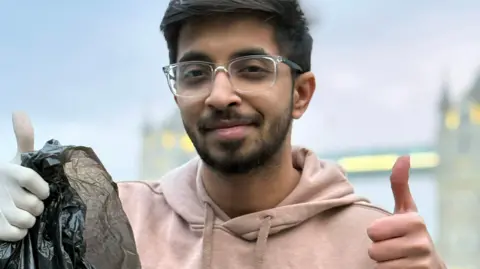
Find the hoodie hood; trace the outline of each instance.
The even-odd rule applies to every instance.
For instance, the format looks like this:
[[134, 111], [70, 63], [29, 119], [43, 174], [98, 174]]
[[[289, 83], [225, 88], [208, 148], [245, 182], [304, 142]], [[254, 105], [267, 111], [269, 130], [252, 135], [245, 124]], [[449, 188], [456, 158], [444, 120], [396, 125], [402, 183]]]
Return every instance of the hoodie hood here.
[[321, 160], [310, 150], [302, 148], [292, 150], [294, 167], [301, 172], [301, 177], [295, 189], [279, 204], [274, 208], [233, 218], [229, 218], [208, 196], [202, 182], [200, 173], [203, 163], [199, 158], [195, 158], [183, 166], [167, 175], [162, 180], [162, 188], [166, 200], [173, 210], [187, 222], [193, 231], [198, 230], [203, 230], [204, 248], [203, 252], [204, 268], [209, 268], [214, 228], [226, 230], [238, 237], [251, 241], [257, 240], [255, 255], [259, 269], [262, 262], [262, 258], [266, 248], [268, 237], [286, 229], [292, 228], [313, 217], [331, 209], [349, 205], [357, 202], [368, 201], [355, 195], [352, 186], [347, 180], [344, 172], [338, 165]]

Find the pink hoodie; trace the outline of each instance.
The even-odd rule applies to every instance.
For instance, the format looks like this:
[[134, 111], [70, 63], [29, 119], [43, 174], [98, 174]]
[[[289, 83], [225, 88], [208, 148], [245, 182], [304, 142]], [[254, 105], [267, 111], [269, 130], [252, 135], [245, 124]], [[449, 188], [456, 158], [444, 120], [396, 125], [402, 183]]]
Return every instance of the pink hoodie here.
[[303, 173], [299, 183], [288, 197], [275, 208], [230, 219], [208, 196], [202, 184], [199, 173], [202, 162], [197, 158], [171, 172], [158, 182], [147, 183], [141, 182], [119, 183], [120, 195], [125, 211], [132, 224], [143, 269], [227, 269], [279, 269], [288, 268], [311, 269], [374, 269], [374, 262], [368, 257], [368, 248], [371, 243], [366, 232], [368, 226], [376, 219], [389, 215], [386, 211], [371, 205], [366, 200], [355, 195], [352, 187], [339, 167], [319, 160], [314, 153], [306, 149], [294, 150], [294, 166]]

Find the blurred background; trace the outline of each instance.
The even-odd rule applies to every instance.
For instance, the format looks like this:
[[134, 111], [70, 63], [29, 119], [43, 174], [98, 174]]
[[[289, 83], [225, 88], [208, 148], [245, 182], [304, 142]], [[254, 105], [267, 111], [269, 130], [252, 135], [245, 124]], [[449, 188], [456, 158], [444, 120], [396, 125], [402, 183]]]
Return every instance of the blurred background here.
[[[470, 0], [445, 1], [355, 0], [304, 0], [303, 4], [312, 22], [312, 33], [315, 39], [313, 69], [317, 76], [318, 89], [307, 114], [294, 125], [294, 144], [306, 146], [314, 150], [323, 158], [337, 161], [345, 167], [358, 193], [369, 198], [372, 202], [389, 210], [393, 210], [393, 199], [388, 180], [389, 172], [396, 157], [403, 154], [412, 155], [411, 187], [421, 213], [424, 217], [438, 247], [451, 269], [480, 269], [480, 126], [480, 1]], [[106, 0], [102, 1], [0, 1], [0, 159], [8, 162], [15, 154], [15, 141], [11, 126], [11, 111], [24, 110], [30, 114], [36, 129], [37, 148], [53, 137], [65, 144], [92, 146], [116, 181], [158, 179], [167, 171], [196, 155], [184, 130], [161, 69], [168, 62], [166, 47], [158, 27], [166, 5], [165, 1]]]

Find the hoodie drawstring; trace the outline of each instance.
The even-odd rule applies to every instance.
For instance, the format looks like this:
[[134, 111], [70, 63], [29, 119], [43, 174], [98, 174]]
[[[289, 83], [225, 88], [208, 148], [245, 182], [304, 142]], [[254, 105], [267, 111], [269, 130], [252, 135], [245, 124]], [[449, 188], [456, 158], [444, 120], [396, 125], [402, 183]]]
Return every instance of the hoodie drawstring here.
[[213, 241], [214, 217], [214, 212], [213, 210], [208, 203], [205, 203], [205, 222], [203, 232], [202, 255], [202, 269], [210, 269], [211, 267], [212, 255]]
[[255, 267], [253, 268], [260, 269], [261, 269], [263, 264], [264, 259], [264, 255], [266, 251], [268, 238], [270, 231], [271, 225], [271, 221], [272, 217], [270, 216], [266, 216], [262, 221], [259, 232], [257, 238], [255, 249]]
[[[202, 255], [202, 269], [210, 269], [212, 261], [213, 241], [214, 218], [215, 218], [213, 209], [211, 207], [208, 203], [205, 203], [205, 222], [203, 232]], [[255, 252], [254, 269], [261, 269], [263, 264], [264, 258], [265, 253], [267, 248], [267, 242], [271, 227], [272, 216], [267, 216], [263, 218], [257, 237], [255, 248]]]

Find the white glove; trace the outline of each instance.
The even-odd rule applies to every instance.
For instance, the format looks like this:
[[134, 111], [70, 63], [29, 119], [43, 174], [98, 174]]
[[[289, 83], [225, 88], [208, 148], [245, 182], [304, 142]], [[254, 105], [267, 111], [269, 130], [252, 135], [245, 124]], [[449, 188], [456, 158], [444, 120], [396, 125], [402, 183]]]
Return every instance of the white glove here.
[[17, 144], [17, 153], [14, 159], [9, 163], [0, 163], [0, 241], [6, 241], [13, 242], [21, 240], [25, 237], [28, 231], [36, 223], [36, 216], [38, 216], [44, 211], [44, 205], [42, 201], [49, 196], [49, 186], [36, 172], [31, 169], [20, 166], [20, 154], [24, 152], [29, 152], [34, 150], [34, 133], [30, 120], [26, 114], [17, 112], [13, 114], [12, 118]]

